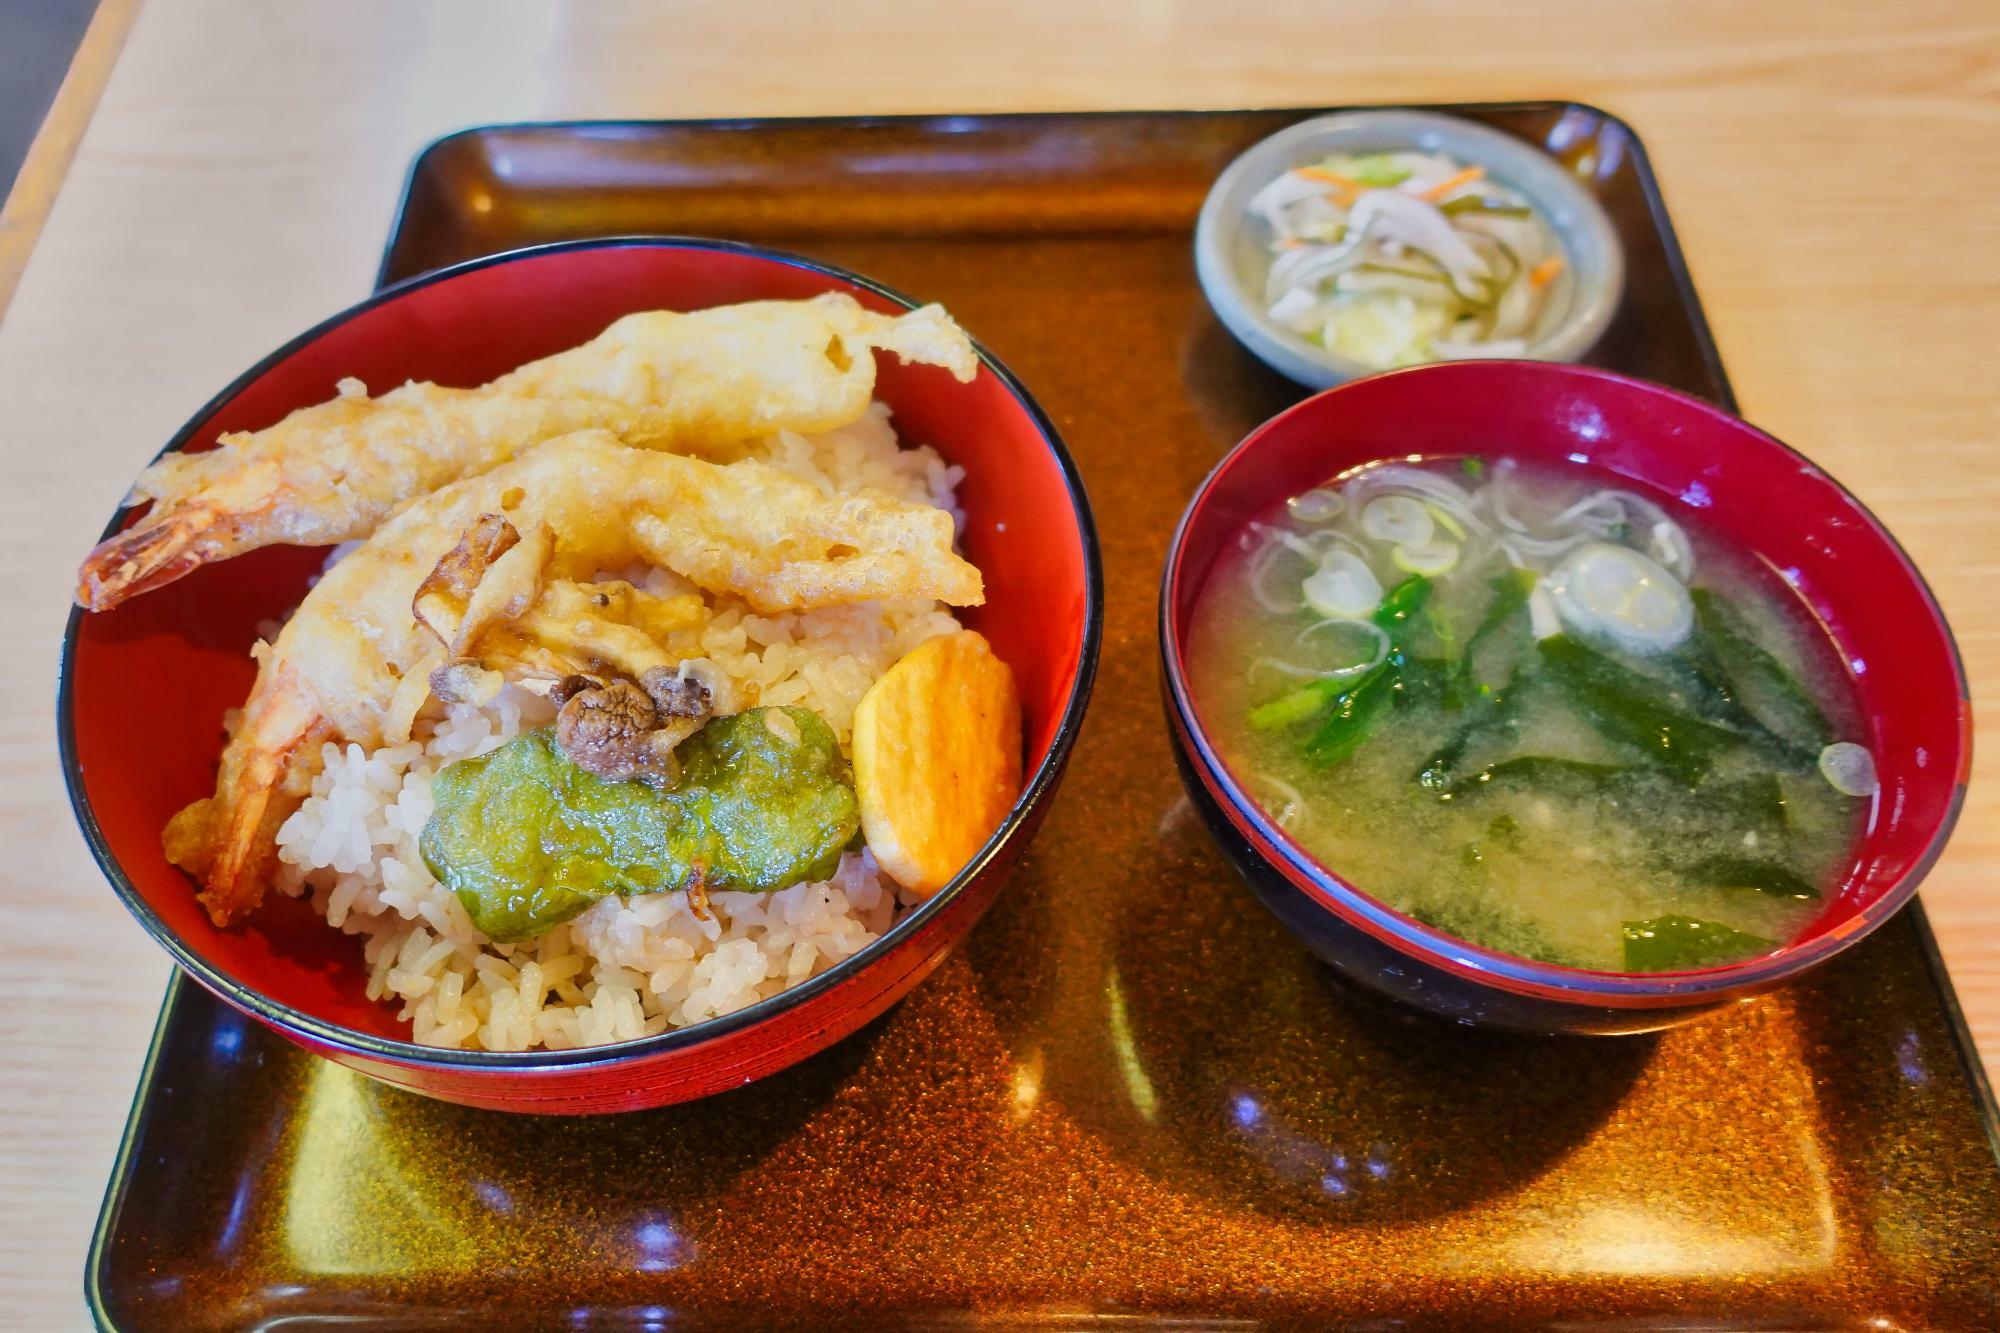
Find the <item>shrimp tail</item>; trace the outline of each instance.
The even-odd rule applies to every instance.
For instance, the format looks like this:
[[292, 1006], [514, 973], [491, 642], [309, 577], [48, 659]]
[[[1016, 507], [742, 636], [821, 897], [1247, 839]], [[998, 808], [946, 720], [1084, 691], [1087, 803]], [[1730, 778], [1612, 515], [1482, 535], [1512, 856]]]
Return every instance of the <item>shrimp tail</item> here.
[[128, 599], [178, 579], [205, 565], [277, 539], [275, 508], [285, 485], [279, 469], [268, 461], [245, 466], [234, 464], [230, 447], [211, 452], [162, 458], [144, 473], [128, 504], [151, 498], [153, 507], [129, 528], [98, 544], [81, 564], [76, 602], [90, 611], [108, 610]]
[[255, 908], [262, 900], [275, 865], [277, 829], [304, 800], [312, 771], [305, 762], [332, 733], [332, 726], [318, 712], [310, 692], [283, 667], [263, 674], [219, 765], [216, 794], [190, 804], [171, 819], [161, 838], [169, 860], [196, 876], [202, 885], [198, 897], [217, 926], [226, 926]]
[[135, 596], [177, 580], [214, 559], [226, 548], [217, 531], [224, 518], [215, 504], [199, 501], [157, 508], [137, 524], [97, 545], [81, 564], [75, 598], [77, 604], [93, 612], [108, 610]]

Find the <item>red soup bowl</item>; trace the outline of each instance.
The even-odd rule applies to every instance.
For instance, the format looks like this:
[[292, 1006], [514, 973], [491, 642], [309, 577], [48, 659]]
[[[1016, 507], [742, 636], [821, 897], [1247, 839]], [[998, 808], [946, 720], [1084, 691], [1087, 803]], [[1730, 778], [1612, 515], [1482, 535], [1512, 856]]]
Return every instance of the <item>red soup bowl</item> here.
[[[1340, 973], [1409, 1003], [1459, 1021], [1544, 1032], [1627, 1033], [1660, 1029], [1787, 982], [1857, 942], [1907, 903], [1941, 852], [1962, 802], [1971, 757], [1970, 712], [1963, 668], [1940, 608], [1904, 552], [1856, 499], [1799, 453], [1716, 407], [1659, 386], [1588, 368], [1533, 362], [1442, 363], [1358, 380], [1308, 399], [1249, 434], [1205, 479], [1180, 522], [1166, 562], [1160, 608], [1165, 701], [1184, 783], [1211, 831], [1260, 900]], [[1600, 972], [1542, 964], [1478, 947], [1423, 924], [1376, 899], [1278, 829], [1221, 759], [1189, 681], [1186, 656], [1192, 613], [1223, 549], [1269, 505], [1383, 456], [1468, 455], [1589, 464], [1766, 564], [1795, 586], [1834, 640], [1861, 706], [1881, 785], [1847, 870], [1804, 933], [1773, 953], [1731, 965], [1674, 973]]]
[[[661, 1106], [737, 1086], [795, 1063], [855, 1031], [917, 985], [991, 905], [1052, 799], [1086, 705], [1101, 638], [1102, 579], [1085, 490], [1053, 426], [1014, 377], [984, 352], [976, 380], [962, 385], [944, 370], [881, 358], [878, 388], [905, 440], [929, 443], [967, 472], [958, 494], [967, 516], [963, 550], [984, 571], [988, 601], [964, 617], [1015, 671], [1025, 728], [1025, 787], [1000, 828], [958, 876], [859, 953], [818, 976], [738, 1012], [648, 1038], [579, 1050], [508, 1053], [434, 1049], [414, 1044], [392, 1005], [368, 1000], [359, 942], [330, 928], [302, 901], [274, 895], [244, 923], [218, 930], [198, 906], [191, 881], [162, 856], [161, 829], [178, 807], [211, 791], [224, 714], [248, 694], [257, 626], [299, 601], [325, 552], [276, 547], [217, 564], [103, 614], [72, 613], [66, 633], [58, 709], [62, 761], [78, 823], [117, 895], [182, 968], [216, 995], [305, 1048], [383, 1081], [456, 1103], [511, 1111], [593, 1113]], [[379, 390], [412, 379], [473, 386], [528, 361], [582, 343], [628, 312], [846, 292], [875, 310], [900, 311], [913, 303], [870, 281], [814, 262], [740, 245], [698, 240], [636, 238], [538, 247], [463, 264], [390, 287], [281, 347], [222, 392], [174, 437], [167, 450], [207, 450], [222, 432], [259, 428], [330, 395], [340, 377], [355, 376]]]

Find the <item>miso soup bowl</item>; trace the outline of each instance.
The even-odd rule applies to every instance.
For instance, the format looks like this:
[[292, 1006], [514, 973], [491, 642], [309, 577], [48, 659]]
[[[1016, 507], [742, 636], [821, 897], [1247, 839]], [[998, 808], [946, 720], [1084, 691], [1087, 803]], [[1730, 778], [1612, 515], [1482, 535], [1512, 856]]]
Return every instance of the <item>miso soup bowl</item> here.
[[[733, 1088], [792, 1065], [853, 1032], [918, 985], [992, 904], [1054, 795], [1089, 694], [1101, 635], [1102, 578], [1088, 504], [1077, 472], [1049, 420], [1002, 365], [985, 355], [975, 380], [962, 384], [943, 370], [881, 358], [877, 388], [906, 443], [927, 442], [967, 472], [957, 494], [966, 516], [963, 549], [985, 574], [987, 602], [964, 616], [1013, 668], [1022, 698], [1025, 788], [989, 841], [954, 879], [854, 956], [794, 987], [729, 1015], [625, 1043], [563, 1051], [496, 1052], [433, 1049], [413, 1043], [394, 1006], [369, 1000], [360, 941], [328, 926], [303, 901], [273, 895], [241, 924], [218, 930], [198, 906], [192, 881], [162, 856], [160, 830], [177, 808], [212, 791], [224, 711], [241, 705], [250, 686], [258, 624], [300, 601], [325, 552], [275, 547], [217, 564], [105, 613], [70, 616], [57, 711], [62, 758], [78, 823], [115, 893], [182, 969], [217, 996], [306, 1049], [389, 1083], [459, 1104], [512, 1111], [582, 1113], [655, 1107]], [[715, 241], [638, 238], [545, 246], [470, 262], [392, 286], [281, 347], [220, 393], [166, 447], [208, 449], [220, 433], [266, 426], [296, 408], [327, 399], [345, 375], [381, 390], [412, 379], [473, 386], [526, 362], [587, 341], [624, 313], [844, 292], [878, 311], [906, 309], [911, 302], [854, 274], [775, 252]]]
[[[1616, 1034], [1661, 1029], [1789, 982], [1862, 939], [1907, 903], [1943, 849], [1962, 802], [1972, 750], [1966, 678], [1944, 616], [1916, 570], [1885, 528], [1847, 491], [1793, 449], [1712, 405], [1655, 385], [1588, 368], [1521, 361], [1484, 361], [1424, 366], [1358, 380], [1306, 400], [1249, 434], [1205, 479], [1180, 522], [1167, 557], [1159, 609], [1165, 703], [1182, 776], [1195, 808], [1256, 896], [1313, 950], [1347, 977], [1418, 1007], [1461, 1022], [1544, 1032]], [[1186, 657], [1192, 613], [1223, 550], [1269, 505], [1383, 456], [1464, 455], [1589, 463], [1773, 568], [1796, 587], [1836, 642], [1864, 716], [1881, 783], [1850, 866], [1801, 936], [1768, 955], [1725, 966], [1674, 973], [1599, 972], [1542, 964], [1481, 948], [1422, 924], [1372, 896], [1277, 828], [1223, 761], [1190, 684]]]

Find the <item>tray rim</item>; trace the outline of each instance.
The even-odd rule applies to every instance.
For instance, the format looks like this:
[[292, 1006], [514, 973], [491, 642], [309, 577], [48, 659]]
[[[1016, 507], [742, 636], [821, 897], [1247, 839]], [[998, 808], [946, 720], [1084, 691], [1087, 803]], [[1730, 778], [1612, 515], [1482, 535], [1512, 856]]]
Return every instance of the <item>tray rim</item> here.
[[1411, 110], [1463, 116], [1486, 112], [1536, 110], [1578, 111], [1598, 118], [1622, 131], [1630, 145], [1650, 221], [1660, 240], [1675, 293], [1690, 313], [1703, 366], [1719, 390], [1721, 407], [1740, 416], [1740, 408], [1670, 215], [1646, 143], [1627, 119], [1594, 103], [1562, 97], [1434, 103], [1360, 102], [1343, 105], [1238, 106], [1218, 108], [1118, 108], [1100, 111], [1043, 110], [963, 113], [946, 111], [848, 115], [825, 113], [790, 116], [727, 116], [675, 118], [586, 118], [490, 122], [463, 127], [433, 139], [413, 156], [397, 195], [374, 280], [376, 289], [417, 275], [391, 276], [395, 250], [410, 213], [416, 187], [434, 157], [460, 141], [512, 131], [547, 130], [566, 132], [621, 131], [636, 133], [666, 129], [739, 132], [816, 127], [868, 128], [950, 120], [1011, 124], [1070, 119], [1117, 120], [1156, 119], [1180, 120], [1257, 115], [1310, 117], [1348, 111]]
[[[1301, 118], [1347, 110], [1406, 108], [1454, 114], [1535, 109], [1578, 110], [1598, 117], [1625, 133], [1641, 184], [1649, 221], [1657, 232], [1674, 290], [1691, 315], [1703, 366], [1720, 391], [1719, 406], [1741, 416], [1740, 406], [1684, 254], [1644, 139], [1626, 118], [1588, 102], [1555, 98], [1447, 103], [1358, 103], [1341, 106], [1272, 106], [953, 113], [942, 111], [891, 114], [709, 117], [660, 119], [596, 118], [481, 123], [460, 128], [432, 139], [413, 156], [397, 194], [370, 293], [434, 270], [419, 270], [395, 280], [390, 274], [398, 241], [408, 221], [414, 190], [434, 156], [458, 141], [509, 131], [644, 131], [664, 129], [744, 131], [816, 127], [864, 128], [951, 119], [1015, 124], [1060, 119], [1195, 119], [1218, 116], [1295, 115]], [[154, 1078], [163, 1057], [166, 1033], [197, 984], [175, 963], [148, 1043], [86, 1253], [84, 1283], [87, 1308], [96, 1329], [120, 1333], [105, 1302], [102, 1271], [112, 1243], [112, 1225], [124, 1202], [138, 1141], [150, 1117]], [[1919, 892], [1897, 915], [1908, 919], [1996, 1166], [2000, 1170], [2000, 1100], [1980, 1056]]]

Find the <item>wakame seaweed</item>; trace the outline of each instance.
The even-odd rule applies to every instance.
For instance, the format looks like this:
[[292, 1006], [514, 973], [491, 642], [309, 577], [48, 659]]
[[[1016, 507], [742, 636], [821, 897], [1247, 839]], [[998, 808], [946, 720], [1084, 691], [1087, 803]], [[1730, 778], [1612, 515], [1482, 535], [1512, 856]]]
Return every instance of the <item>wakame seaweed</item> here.
[[1833, 739], [1833, 730], [1821, 708], [1795, 676], [1775, 656], [1757, 642], [1734, 604], [1708, 588], [1690, 589], [1698, 629], [1720, 667], [1737, 684], [1734, 693], [1746, 706], [1752, 701], [1742, 698], [1747, 694], [1767, 712], [1776, 715], [1771, 725], [1783, 733], [1782, 739], [1796, 750], [1812, 756]]
[[1732, 962], [1775, 949], [1775, 941], [1714, 922], [1679, 914], [1669, 914], [1646, 920], [1624, 922], [1622, 930], [1625, 969], [1636, 972], [1689, 970]]
[[1737, 740], [1729, 731], [1693, 716], [1680, 701], [1657, 682], [1618, 663], [1608, 655], [1563, 633], [1541, 640], [1537, 649], [1550, 674], [1570, 690], [1582, 716], [1608, 738], [1634, 749], [1652, 762], [1660, 763], [1693, 786], [1710, 770], [1718, 752]]
[[1748, 888], [1774, 896], [1801, 899], [1819, 899], [1820, 891], [1797, 873], [1776, 861], [1744, 856], [1712, 855], [1684, 863], [1680, 869], [1693, 882], [1719, 888]]

